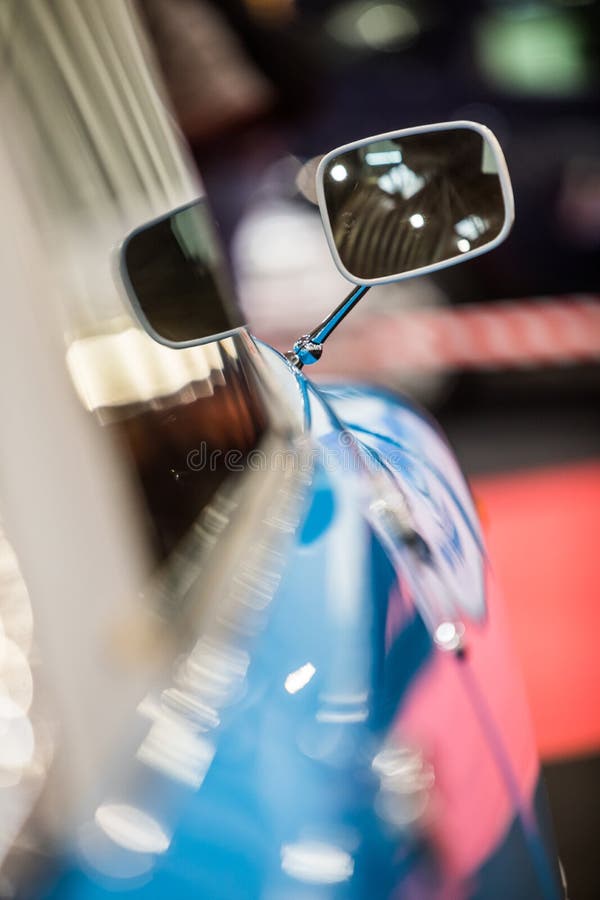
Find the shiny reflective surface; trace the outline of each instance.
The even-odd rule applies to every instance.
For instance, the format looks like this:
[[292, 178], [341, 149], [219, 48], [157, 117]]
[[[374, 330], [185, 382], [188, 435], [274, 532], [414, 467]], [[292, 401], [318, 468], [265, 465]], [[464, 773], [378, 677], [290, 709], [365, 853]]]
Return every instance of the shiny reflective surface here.
[[147, 534], [159, 559], [167, 556], [187, 533], [218, 488], [226, 481], [239, 479], [244, 471], [248, 454], [258, 446], [268, 430], [268, 412], [255, 370], [248, 356], [249, 339], [239, 333], [207, 348], [170, 349], [150, 340], [135, 330], [118, 334], [77, 340], [70, 346], [67, 359], [77, 390], [97, 419], [112, 435], [119, 450], [131, 464], [147, 507], [150, 528]]
[[236, 307], [211, 215], [205, 199], [200, 200], [139, 228], [125, 240], [121, 253], [121, 272], [131, 300], [144, 325], [154, 337], [169, 344], [179, 344], [200, 341], [229, 332], [242, 324], [242, 318]]
[[327, 157], [321, 171], [321, 206], [332, 247], [346, 273], [359, 281], [399, 276], [431, 266], [444, 264], [481, 250], [501, 237], [508, 215], [500, 173], [503, 163], [496, 144], [482, 131], [465, 127], [434, 128], [426, 130], [397, 136], [385, 136], [344, 149]]
[[[410, 554], [398, 555], [396, 567], [382, 544], [381, 527], [367, 523], [361, 505], [377, 498], [377, 480], [369, 477], [367, 446], [379, 452], [382, 463], [401, 475], [410, 504], [421, 498], [420, 521], [434, 549], [442, 552], [464, 589], [472, 586], [467, 559], [485, 562], [474, 536], [478, 528], [468, 490], [446, 444], [436, 430], [409, 405], [374, 392], [339, 387], [318, 392], [310, 387], [304, 401], [310, 408], [311, 438], [319, 452], [306, 497], [290, 496], [288, 508], [265, 506], [259, 532], [244, 531], [249, 548], [212, 617], [195, 619], [195, 641], [137, 710], [147, 726], [135, 755], [135, 768], [124, 778], [120, 772], [131, 759], [124, 753], [91, 825], [85, 825], [48, 896], [55, 900], [104, 900], [117, 893], [153, 900], [205, 896], [221, 900], [299, 896], [331, 900], [405, 896], [428, 900], [446, 897], [483, 900], [500, 896], [558, 900], [540, 825], [544, 818], [536, 795], [538, 768], [518, 678], [510, 668], [493, 586], [486, 580], [488, 618], [478, 622], [465, 608], [456, 613], [466, 622], [468, 656], [461, 660], [437, 649], [427, 587], [417, 576]], [[342, 427], [331, 418], [333, 409], [352, 426], [361, 467], [326, 466], [327, 456]], [[272, 553], [271, 532], [276, 521], [292, 531], [286, 554]], [[303, 385], [279, 357], [274, 367], [283, 383]], [[196, 576], [197, 591], [214, 566], [205, 566]], [[443, 507], [452, 504], [457, 515], [445, 520]], [[457, 516], [468, 526], [454, 534]], [[294, 526], [292, 510], [305, 521]]]
[[[273, 396], [260, 376], [260, 356], [244, 328], [207, 346], [173, 349], [155, 341], [128, 304], [115, 263], [116, 247], [137, 228], [196, 202], [203, 190], [162, 106], [160, 91], [145, 65], [137, 19], [130, 3], [58, 2], [15, 6], [0, 21], [2, 36], [14, 51], [4, 57], [6, 117], [12, 122], [0, 141], [5, 286], [15, 300], [2, 313], [3, 367], [0, 413], [6, 432], [2, 461], [2, 514], [32, 600], [12, 576], [0, 585], [0, 677], [5, 693], [0, 690], [0, 862], [19, 869], [23, 895], [31, 897], [35, 865], [28, 859], [21, 866], [14, 838], [27, 821], [27, 847], [78, 846], [82, 858], [107, 876], [138, 877], [149, 871], [169, 828], [152, 801], [132, 796], [112, 770], [110, 796], [104, 793], [113, 761], [119, 772], [178, 773], [180, 784], [198, 783], [211, 757], [195, 731], [202, 709], [209, 723], [219, 719], [219, 704], [202, 691], [187, 691], [192, 676], [165, 683], [162, 712], [135, 724], [136, 709], [164, 667], [201, 640], [196, 618], [220, 607], [225, 575], [238, 578], [239, 603], [228, 610], [234, 626], [245, 598], [239, 556], [247, 546], [246, 528], [264, 538], [263, 515], [283, 473], [247, 472], [247, 453], [275, 438]], [[20, 621], [34, 610], [37, 664], [29, 659], [30, 623]], [[22, 594], [19, 617], [13, 611], [13, 581]], [[195, 726], [178, 728], [193, 705]], [[116, 836], [138, 843], [136, 852], [114, 841]], [[286, 429], [285, 410], [277, 420]], [[48, 772], [52, 752], [58, 762]]]

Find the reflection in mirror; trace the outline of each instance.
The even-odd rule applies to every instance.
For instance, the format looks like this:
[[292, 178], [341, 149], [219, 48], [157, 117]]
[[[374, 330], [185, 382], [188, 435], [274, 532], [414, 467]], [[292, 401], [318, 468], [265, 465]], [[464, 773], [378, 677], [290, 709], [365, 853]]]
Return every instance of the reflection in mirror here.
[[187, 344], [209, 339], [230, 332], [244, 323], [237, 308], [221, 251], [213, 226], [210, 212], [204, 199], [200, 199], [192, 204], [177, 210], [162, 218], [149, 223], [131, 234], [122, 245], [121, 271], [131, 301], [145, 328], [158, 340], [169, 345]]
[[325, 158], [321, 174], [321, 208], [330, 230], [330, 239], [346, 272], [360, 281], [398, 276], [432, 265], [447, 263], [477, 252], [500, 236], [507, 218], [499, 168], [500, 151], [477, 130], [462, 126], [398, 135], [364, 143]]

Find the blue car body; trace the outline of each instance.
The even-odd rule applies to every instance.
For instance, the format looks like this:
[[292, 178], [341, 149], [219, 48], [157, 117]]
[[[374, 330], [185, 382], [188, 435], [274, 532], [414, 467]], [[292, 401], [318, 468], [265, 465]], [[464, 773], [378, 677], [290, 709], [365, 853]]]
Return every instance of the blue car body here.
[[[87, 900], [117, 896], [158, 898], [381, 898], [557, 898], [562, 896], [535, 750], [522, 690], [506, 643], [500, 603], [492, 583], [473, 500], [448, 443], [429, 417], [400, 396], [361, 386], [315, 387], [270, 348], [262, 346], [261, 353], [303, 421], [311, 446], [308, 486], [276, 577], [263, 570], [261, 599], [248, 608], [249, 627], [235, 633], [227, 670], [234, 686], [213, 723], [198, 730], [205, 750], [200, 775], [186, 787], [179, 779], [132, 780], [131, 803], [141, 800], [167, 835], [158, 852], [133, 854], [139, 868], [125, 865], [123, 878], [103, 873], [80, 845], [64, 862], [47, 898]], [[373, 485], [383, 476], [408, 503], [428, 553], [411, 550], [384, 518], [372, 513]], [[460, 646], [445, 647], [436, 639], [437, 629], [450, 621], [461, 631]]]

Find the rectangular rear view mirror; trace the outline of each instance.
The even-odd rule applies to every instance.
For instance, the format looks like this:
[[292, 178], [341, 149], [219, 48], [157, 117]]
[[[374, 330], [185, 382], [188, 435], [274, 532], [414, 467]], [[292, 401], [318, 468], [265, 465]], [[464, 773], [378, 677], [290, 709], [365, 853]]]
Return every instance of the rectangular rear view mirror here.
[[225, 261], [206, 200], [200, 199], [138, 228], [125, 239], [121, 247], [120, 264], [121, 276], [131, 303], [142, 325], [154, 339], [171, 347], [185, 347], [220, 339], [234, 332], [244, 325], [243, 317], [237, 305]]
[[505, 239], [515, 217], [512, 189], [502, 150], [492, 132], [478, 123], [460, 121], [402, 130], [360, 140], [334, 150], [323, 158], [317, 171], [317, 193], [328, 242], [336, 265], [344, 276], [356, 284], [371, 285], [427, 273], [468, 259], [492, 249]]

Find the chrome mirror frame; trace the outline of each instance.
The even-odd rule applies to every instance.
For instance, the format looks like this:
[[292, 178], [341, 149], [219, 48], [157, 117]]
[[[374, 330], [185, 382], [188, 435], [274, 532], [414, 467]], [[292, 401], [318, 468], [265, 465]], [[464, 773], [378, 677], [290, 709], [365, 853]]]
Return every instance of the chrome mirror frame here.
[[174, 341], [160, 334], [153, 326], [142, 307], [136, 291], [132, 284], [127, 265], [127, 250], [131, 241], [148, 229], [163, 222], [177, 214], [192, 208], [202, 201], [206, 201], [206, 196], [200, 196], [144, 223], [135, 228], [124, 237], [115, 249], [113, 264], [114, 276], [124, 298], [128, 302], [136, 320], [141, 326], [156, 342], [172, 349], [184, 349], [209, 344], [227, 339], [249, 328], [236, 297], [230, 298], [236, 301], [235, 311], [240, 315], [240, 323], [220, 332], [211, 333], [205, 336], [182, 341]]
[[[342, 145], [327, 153], [320, 161], [316, 175], [316, 183], [319, 208], [329, 248], [336, 266], [342, 275], [350, 282], [357, 285], [369, 286], [399, 281], [419, 275], [425, 275], [465, 261], [494, 249], [508, 236], [514, 220], [514, 200], [511, 182], [505, 158], [499, 143], [492, 131], [485, 126], [468, 120], [459, 120], [415, 127], [375, 135]], [[454, 257], [399, 274], [369, 279], [361, 279], [349, 272], [342, 261], [336, 246], [326, 204], [324, 181], [325, 172], [329, 163], [339, 155], [345, 152], [356, 149], [376, 141], [392, 140], [413, 135], [453, 129], [469, 129], [479, 133], [487, 143], [496, 164], [505, 210], [505, 217], [503, 225], [497, 236], [487, 243]]]

